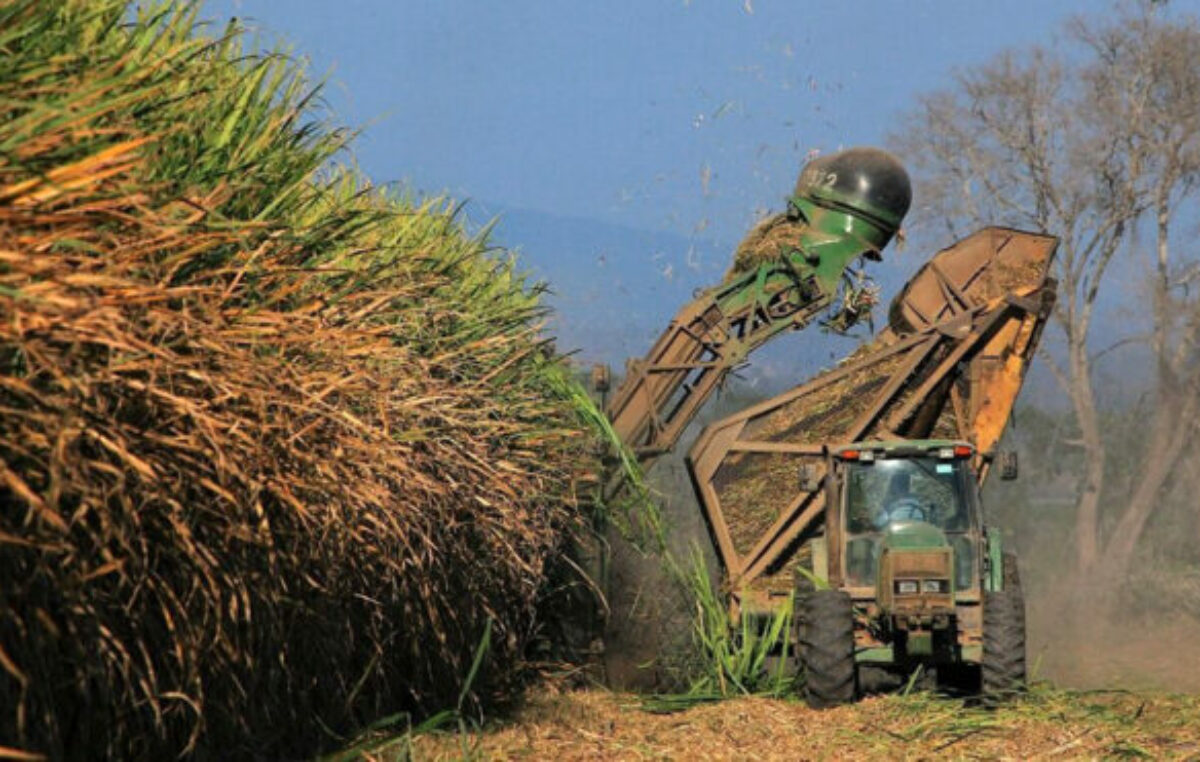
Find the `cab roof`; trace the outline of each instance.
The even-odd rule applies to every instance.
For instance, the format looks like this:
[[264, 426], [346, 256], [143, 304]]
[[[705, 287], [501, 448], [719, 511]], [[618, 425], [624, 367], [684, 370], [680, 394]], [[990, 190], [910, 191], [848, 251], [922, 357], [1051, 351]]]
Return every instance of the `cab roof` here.
[[893, 440], [856, 442], [830, 448], [834, 455], [839, 456], [843, 453], [868, 451], [887, 456], [897, 457], [911, 455], [921, 455], [934, 451], [950, 448], [968, 448], [971, 456], [976, 453], [975, 447], [969, 442], [962, 440], [936, 439], [915, 439], [913, 440]]

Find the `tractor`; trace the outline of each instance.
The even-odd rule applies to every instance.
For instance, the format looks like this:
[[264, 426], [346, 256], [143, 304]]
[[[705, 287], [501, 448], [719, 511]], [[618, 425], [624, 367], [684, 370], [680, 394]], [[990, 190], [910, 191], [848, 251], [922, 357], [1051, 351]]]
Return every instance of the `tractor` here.
[[[797, 570], [795, 659], [804, 676], [804, 693], [811, 706], [825, 707], [847, 702], [859, 694], [894, 686], [920, 671], [955, 689], [978, 687], [986, 697], [1000, 697], [1019, 690], [1026, 680], [1024, 606], [1014, 554], [1004, 552], [1000, 533], [987, 527], [973, 463], [975, 448], [967, 442], [950, 440], [867, 441], [831, 448], [827, 454], [825, 523], [823, 535], [813, 540], [809, 568]], [[1015, 461], [1008, 461], [1001, 478], [1015, 478]]]

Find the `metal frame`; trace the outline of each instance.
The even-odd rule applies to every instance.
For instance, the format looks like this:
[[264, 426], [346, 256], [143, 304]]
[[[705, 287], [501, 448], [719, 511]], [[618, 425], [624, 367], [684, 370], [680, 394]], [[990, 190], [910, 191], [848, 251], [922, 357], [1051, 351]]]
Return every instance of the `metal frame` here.
[[[626, 376], [606, 410], [616, 432], [645, 466], [671, 449], [701, 406], [726, 377], [750, 352], [787, 328], [802, 328], [831, 303], [834, 294], [822, 290], [818, 283], [782, 263], [752, 274], [684, 306], [644, 358], [628, 362]], [[739, 298], [748, 291], [749, 299]]]

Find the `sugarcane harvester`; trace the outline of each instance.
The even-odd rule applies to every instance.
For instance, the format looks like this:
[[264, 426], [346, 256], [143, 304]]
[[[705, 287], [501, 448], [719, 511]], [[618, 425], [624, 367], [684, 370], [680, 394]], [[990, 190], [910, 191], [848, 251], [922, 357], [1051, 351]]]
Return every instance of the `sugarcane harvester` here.
[[[855, 265], [864, 259], [876, 259], [899, 228], [911, 201], [910, 180], [900, 163], [888, 153], [874, 148], [854, 148], [810, 161], [801, 173], [781, 227], [789, 235], [759, 259], [682, 308], [643, 359], [629, 361], [624, 378], [605, 408], [615, 431], [645, 467], [671, 449], [709, 396], [753, 350], [785, 330], [803, 329], [835, 305], [849, 316], [864, 308], [846, 287]], [[602, 368], [594, 379], [601, 390], [608, 384]]]
[[[891, 303], [888, 326], [841, 364], [804, 384], [705, 428], [688, 453], [687, 465], [722, 568], [733, 622], [746, 617], [763, 622], [792, 606], [797, 624], [793, 645], [779, 660], [803, 672], [805, 697], [816, 707], [842, 703], [919, 667], [936, 676], [964, 676], [989, 696], [1018, 690], [1025, 680], [1024, 606], [1014, 557], [986, 521], [979, 490], [996, 463], [1005, 477], [1015, 476], [1015, 459], [996, 450], [1054, 302], [1055, 283], [1047, 275], [1057, 241], [1053, 237], [1000, 228], [985, 228], [933, 256]], [[645, 466], [671, 449], [709, 395], [751, 351], [788, 328], [803, 328], [833, 307], [844, 322], [871, 305], [848, 298], [844, 285], [855, 262], [876, 258], [898, 229], [912, 197], [908, 177], [896, 158], [876, 149], [852, 149], [810, 162], [802, 172], [787, 214], [797, 233], [787, 245], [684, 306], [644, 359], [630, 363], [626, 377], [606, 408], [615, 430]]]

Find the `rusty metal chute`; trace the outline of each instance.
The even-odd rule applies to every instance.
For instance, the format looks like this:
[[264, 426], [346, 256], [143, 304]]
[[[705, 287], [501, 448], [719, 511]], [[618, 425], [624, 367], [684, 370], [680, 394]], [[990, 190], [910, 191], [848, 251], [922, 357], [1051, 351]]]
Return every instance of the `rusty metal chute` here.
[[1054, 301], [1055, 282], [1047, 276], [1057, 238], [991, 226], [939, 252], [917, 272], [892, 303], [888, 327], [840, 365], [791, 390], [707, 427], [689, 453], [688, 464], [732, 592], [739, 596], [757, 587], [766, 596], [776, 587], [789, 592], [793, 583], [789, 572], [776, 586], [770, 578], [781, 574], [802, 540], [816, 529], [824, 509], [825, 493], [801, 490], [798, 475], [802, 466], [824, 470], [826, 446], [866, 440], [919, 439], [961, 439], [975, 444], [979, 479], [985, 480], [994, 449], [1006, 425]]
[[624, 379], [606, 409], [615, 431], [646, 467], [657, 457], [671, 450], [700, 407], [727, 376], [750, 352], [784, 329], [803, 327], [831, 303], [832, 294], [823, 290], [815, 279], [792, 278], [780, 280], [783, 287], [767, 288], [753, 282], [732, 284], [714, 291], [683, 307], [644, 358], [629, 361]]

